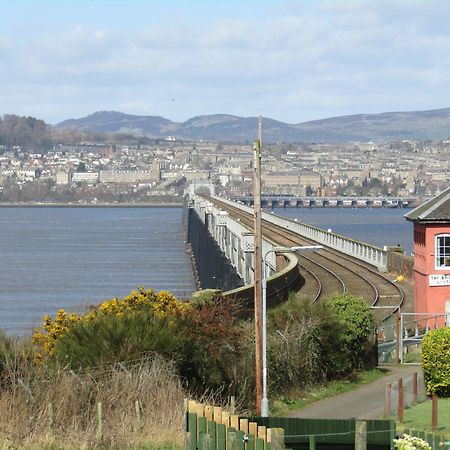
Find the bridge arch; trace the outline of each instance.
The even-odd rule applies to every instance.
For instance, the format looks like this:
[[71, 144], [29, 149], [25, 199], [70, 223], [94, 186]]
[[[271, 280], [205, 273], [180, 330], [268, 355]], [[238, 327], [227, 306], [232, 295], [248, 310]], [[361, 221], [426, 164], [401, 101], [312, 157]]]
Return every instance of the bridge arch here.
[[211, 181], [207, 180], [195, 180], [189, 184], [185, 191], [185, 195], [193, 196], [194, 194], [211, 196], [215, 195], [215, 185]]

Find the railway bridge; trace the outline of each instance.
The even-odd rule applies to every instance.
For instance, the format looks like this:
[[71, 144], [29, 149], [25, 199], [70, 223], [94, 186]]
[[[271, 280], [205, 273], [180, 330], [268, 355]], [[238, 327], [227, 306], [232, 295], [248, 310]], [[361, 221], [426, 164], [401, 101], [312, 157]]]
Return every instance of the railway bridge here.
[[[401, 308], [407, 310], [413, 305], [411, 284], [396, 282], [391, 266], [400, 259], [403, 272], [407, 273], [412, 267], [412, 259], [389, 249], [384, 249], [302, 223], [263, 212], [263, 256], [263, 272], [268, 281], [268, 298], [273, 297], [285, 288], [290, 290], [295, 282], [294, 278], [299, 278], [297, 297], [317, 301], [335, 293], [350, 293], [364, 297], [377, 313], [376, 317], [381, 321]], [[193, 247], [203, 288], [218, 288], [224, 290], [226, 295], [246, 296], [252, 297], [253, 269], [253, 208], [216, 196], [201, 196], [193, 194], [188, 196], [187, 209], [189, 213], [188, 239]], [[320, 244], [324, 248], [316, 253], [302, 254], [278, 254], [273, 250], [278, 246], [291, 247]], [[214, 272], [213, 260], [221, 259], [226, 261], [220, 267], [221, 273]], [[205, 248], [207, 239], [212, 241], [213, 252]]]
[[[277, 194], [262, 194], [261, 199], [261, 203], [264, 208], [295, 208], [308, 207], [306, 208], [317, 207], [358, 208], [403, 208], [410, 207], [417, 205], [421, 202], [419, 198], [414, 196], [404, 197], [398, 197], [392, 196], [384, 197], [356, 196], [342, 196], [338, 197], [314, 196], [281, 195]], [[252, 206], [254, 201], [253, 196], [250, 195], [233, 197], [232, 200], [245, 205]]]

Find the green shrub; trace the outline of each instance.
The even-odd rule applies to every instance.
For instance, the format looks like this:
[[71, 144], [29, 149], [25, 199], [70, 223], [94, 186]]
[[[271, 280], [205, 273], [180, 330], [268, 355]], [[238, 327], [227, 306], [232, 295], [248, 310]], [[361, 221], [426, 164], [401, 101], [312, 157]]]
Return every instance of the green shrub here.
[[433, 330], [426, 333], [422, 343], [422, 364], [427, 392], [430, 395], [436, 395], [440, 397], [450, 397], [450, 327], [445, 327], [439, 329]]
[[238, 379], [241, 380], [243, 347], [247, 341], [243, 337], [243, 330], [238, 303], [217, 296], [194, 303], [177, 314], [160, 314], [158, 309], [153, 309], [144, 304], [137, 309], [123, 309], [116, 313], [91, 314], [88, 319], [67, 322], [66, 329], [54, 342], [54, 350], [51, 358], [47, 359], [48, 363], [76, 369], [92, 367], [137, 359], [148, 353], [154, 353], [174, 362], [182, 379], [186, 381], [191, 390], [200, 390], [233, 389], [233, 394], [238, 394]]
[[168, 358], [175, 358], [181, 351], [183, 344], [179, 337], [179, 333], [176, 322], [172, 321], [166, 317], [159, 317], [150, 309], [138, 311], [126, 311], [121, 315], [100, 315], [89, 321], [81, 321], [70, 324], [68, 331], [55, 342], [55, 354], [58, 362], [73, 369], [85, 368], [114, 363], [142, 357], [146, 353], [157, 353]]
[[277, 309], [270, 311], [269, 316], [268, 343], [268, 366], [270, 370], [269, 380], [271, 392], [278, 394], [284, 393], [294, 388], [302, 388], [325, 381], [334, 370], [329, 355], [340, 352], [338, 337], [339, 326], [335, 317], [325, 303], [298, 302], [293, 298]]
[[372, 314], [369, 306], [363, 298], [349, 294], [338, 294], [330, 297], [325, 303], [335, 317], [334, 322], [338, 325], [337, 335], [340, 351], [329, 355], [336, 374], [343, 373], [347, 373], [352, 370], [361, 368], [365, 366], [369, 352], [373, 335], [374, 327]]
[[245, 330], [241, 318], [241, 307], [237, 301], [226, 299], [219, 295], [195, 304], [193, 309], [184, 316], [182, 325], [184, 342], [183, 354], [179, 356], [181, 360], [180, 369], [180, 375], [189, 381], [191, 387], [196, 388], [200, 387], [214, 390], [226, 387], [232, 390], [231, 394], [238, 394], [238, 378], [241, 379], [242, 371], [243, 358], [248, 340], [245, 337]]
[[344, 376], [355, 370], [368, 365], [368, 349], [371, 345], [371, 338], [373, 334], [373, 323], [370, 308], [362, 298], [346, 294], [333, 296], [324, 302], [299, 302], [293, 299], [269, 313], [268, 354], [272, 392], [281, 393], [292, 387], [300, 388], [334, 378]]

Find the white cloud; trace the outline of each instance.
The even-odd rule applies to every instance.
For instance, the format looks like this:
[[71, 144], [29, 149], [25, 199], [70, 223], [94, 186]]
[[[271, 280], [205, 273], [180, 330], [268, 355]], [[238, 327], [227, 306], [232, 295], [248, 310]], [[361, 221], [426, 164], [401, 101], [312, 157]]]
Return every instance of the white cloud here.
[[162, 17], [159, 22], [134, 30], [87, 25], [81, 22], [62, 31], [42, 30], [30, 39], [0, 35], [0, 103], [4, 112], [32, 113], [53, 122], [103, 109], [114, 109], [143, 114], [161, 114], [180, 121], [196, 114], [219, 112], [252, 115], [262, 112], [277, 119], [294, 122], [339, 114], [450, 106], [444, 103], [450, 92], [450, 33], [444, 21], [450, 15], [450, 3], [436, 0], [428, 2], [395, 0], [355, 2], [340, 1], [297, 4], [286, 10], [285, 5], [271, 9], [273, 14], [257, 21], [247, 18], [215, 18], [195, 23], [187, 17]]

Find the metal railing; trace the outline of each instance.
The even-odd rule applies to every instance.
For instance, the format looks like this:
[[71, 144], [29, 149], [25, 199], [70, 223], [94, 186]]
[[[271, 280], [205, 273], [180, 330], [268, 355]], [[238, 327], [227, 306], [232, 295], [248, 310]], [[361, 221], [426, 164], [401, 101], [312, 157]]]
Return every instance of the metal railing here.
[[[387, 251], [375, 246], [349, 238], [344, 236], [293, 220], [287, 219], [277, 215], [263, 212], [262, 216], [263, 220], [291, 231], [301, 236], [338, 251], [375, 266], [379, 270], [383, 272], [388, 271]], [[240, 208], [243, 211], [253, 214], [253, 208], [219, 197], [213, 197], [214, 198], [231, 206]]]

